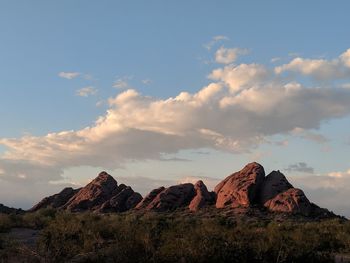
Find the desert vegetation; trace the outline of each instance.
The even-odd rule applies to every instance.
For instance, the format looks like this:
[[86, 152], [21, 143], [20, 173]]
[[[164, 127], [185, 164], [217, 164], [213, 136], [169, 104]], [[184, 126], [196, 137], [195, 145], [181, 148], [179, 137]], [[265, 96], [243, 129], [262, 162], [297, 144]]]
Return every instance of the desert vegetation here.
[[[350, 223], [345, 220], [337, 219], [318, 221], [292, 220], [245, 220], [241, 218], [235, 218], [226, 217], [217, 213], [212, 213], [208, 216], [180, 211], [169, 213], [131, 213], [115, 214], [73, 213], [51, 209], [44, 209], [37, 212], [20, 215], [0, 215], [0, 228], [1, 232], [0, 249], [1, 262], [7, 262], [16, 257], [26, 260], [21, 262], [333, 262], [334, 254], [350, 252]], [[36, 228], [40, 233], [35, 248], [31, 250], [12, 239], [8, 233], [13, 228]]]

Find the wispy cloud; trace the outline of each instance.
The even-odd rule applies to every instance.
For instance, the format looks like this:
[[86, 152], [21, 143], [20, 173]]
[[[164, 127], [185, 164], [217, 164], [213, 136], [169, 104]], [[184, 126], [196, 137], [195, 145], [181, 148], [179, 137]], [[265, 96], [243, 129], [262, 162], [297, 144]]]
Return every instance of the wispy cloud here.
[[291, 132], [292, 135], [297, 136], [306, 140], [312, 141], [317, 143], [319, 144], [323, 144], [329, 142], [329, 139], [323, 135], [309, 130], [303, 129], [305, 128], [295, 127]]
[[218, 35], [216, 36], [215, 36], [207, 43], [203, 45], [207, 50], [211, 50], [212, 47], [216, 44], [222, 41], [226, 41], [230, 39], [226, 36], [222, 35]]
[[146, 85], [150, 85], [152, 82], [152, 80], [150, 79], [146, 79], [142, 80], [142, 83]]
[[79, 76], [81, 74], [78, 72], [59, 72], [58, 76], [62, 78], [69, 79], [73, 79]]
[[88, 87], [84, 87], [76, 91], [76, 94], [77, 96], [86, 97], [93, 95], [95, 95], [98, 91], [97, 89], [92, 86], [86, 86]]
[[291, 173], [293, 172], [306, 173], [314, 173], [314, 168], [311, 167], [306, 164], [308, 163], [302, 162], [297, 162], [299, 163], [291, 164], [284, 170]]
[[114, 81], [112, 86], [113, 88], [122, 89], [128, 89], [132, 88], [130, 84], [129, 85], [129, 81], [133, 78], [130, 76], [122, 76], [124, 77], [119, 77]]

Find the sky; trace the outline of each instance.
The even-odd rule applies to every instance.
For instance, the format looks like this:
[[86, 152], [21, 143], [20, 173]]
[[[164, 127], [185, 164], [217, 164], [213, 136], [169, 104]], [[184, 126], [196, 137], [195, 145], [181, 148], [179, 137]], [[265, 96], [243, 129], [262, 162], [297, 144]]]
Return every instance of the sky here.
[[154, 188], [202, 179], [211, 190], [222, 179], [253, 161], [261, 162], [267, 174], [273, 170], [281, 170], [294, 186], [303, 189], [310, 200], [339, 214], [350, 216], [350, 161], [350, 37], [348, 23], [349, 1], [264, 1], [72, 1], [15, 1], [3, 0], [0, 4], [0, 203], [10, 206], [28, 208], [45, 196], [56, 193], [66, 186], [81, 187], [104, 169], [115, 177], [118, 182], [129, 184], [144, 195]]

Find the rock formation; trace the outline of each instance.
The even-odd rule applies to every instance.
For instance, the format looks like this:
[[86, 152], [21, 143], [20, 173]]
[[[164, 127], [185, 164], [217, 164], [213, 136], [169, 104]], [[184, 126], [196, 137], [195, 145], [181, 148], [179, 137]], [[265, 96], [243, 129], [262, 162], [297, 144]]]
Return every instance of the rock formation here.
[[266, 207], [271, 211], [277, 212], [281, 212], [297, 214], [301, 214], [306, 216], [310, 215], [313, 209], [311, 204], [307, 198], [302, 190], [294, 188], [291, 188], [287, 190], [278, 194], [273, 198], [267, 201], [264, 205]]
[[195, 191], [196, 193], [194, 197], [189, 205], [189, 209], [192, 211], [196, 211], [203, 207], [214, 204], [216, 194], [212, 192], [208, 192], [207, 188], [203, 182], [203, 181], [199, 180], [194, 186]]
[[264, 168], [259, 164], [254, 162], [247, 165], [240, 171], [233, 174], [229, 176], [216, 186], [214, 190], [217, 195], [216, 206], [218, 208], [222, 208], [226, 206], [236, 207], [243, 206], [247, 207], [253, 204], [258, 203], [259, 192], [263, 183], [265, 176]]
[[294, 187], [288, 182], [288, 181], [284, 175], [279, 171], [272, 171], [271, 173], [266, 176], [263, 182], [260, 193], [260, 203], [264, 205], [267, 201], [273, 198], [277, 195], [288, 190], [289, 189]]
[[8, 207], [2, 204], [0, 204], [0, 213], [7, 214], [20, 214], [24, 213], [24, 210], [20, 209], [12, 208], [13, 207]]
[[67, 203], [67, 201], [77, 193], [80, 189], [78, 189], [74, 190], [73, 188], [69, 187], [63, 189], [60, 193], [47, 197], [46, 197], [28, 211], [33, 212], [34, 212], [41, 209], [49, 207], [56, 208], [58, 208], [62, 206]]
[[96, 210], [104, 203], [108, 200], [111, 199], [116, 192], [118, 188], [117, 182], [112, 176], [105, 172], [101, 172], [94, 180], [84, 187], [79, 190], [79, 192], [74, 195], [62, 208], [75, 212], [87, 210]]
[[221, 182], [215, 187], [215, 191], [217, 194], [216, 208], [231, 207], [248, 207], [254, 205], [259, 207], [264, 207], [273, 212], [281, 212], [295, 214], [301, 214], [307, 216], [312, 213], [317, 214], [324, 213], [326, 212], [309, 201], [302, 190], [294, 188], [280, 171], [274, 171], [265, 177], [264, 169], [259, 163], [251, 163], [247, 165], [240, 171], [231, 175]]
[[136, 209], [144, 209], [154, 200], [156, 196], [164, 190], [165, 190], [165, 187], [161, 186], [163, 187], [160, 187], [151, 191], [142, 201], [137, 204]]
[[116, 191], [113, 197], [112, 197], [104, 203], [101, 206], [98, 210], [100, 212], [123, 212], [129, 210], [133, 208], [142, 200], [142, 196], [138, 193], [135, 193], [130, 186], [127, 186], [123, 184], [121, 184]]
[[132, 188], [123, 184], [118, 185], [116, 180], [112, 176], [105, 172], [101, 172], [96, 178], [87, 185], [85, 187], [75, 190], [71, 188], [66, 188], [58, 194], [45, 198], [31, 209], [28, 211], [33, 212], [46, 207], [50, 207], [68, 210], [74, 212], [90, 211], [103, 212], [123, 212], [133, 208], [142, 200], [142, 196], [138, 193], [134, 192]]
[[265, 172], [263, 167], [259, 164], [255, 162], [246, 165], [242, 170], [232, 174], [219, 183], [215, 188], [213, 192], [209, 192], [203, 181], [198, 181], [195, 185], [188, 183], [171, 186], [167, 188], [161, 187], [153, 190], [144, 198], [130, 187], [123, 184], [118, 185], [116, 180], [106, 172], [102, 172], [91, 182], [83, 188], [75, 190], [71, 188], [66, 188], [58, 194], [45, 198], [29, 211], [36, 211], [42, 208], [49, 207], [64, 209], [75, 212], [86, 211], [91, 211], [104, 213], [117, 212], [124, 212], [135, 208], [137, 210], [162, 212], [171, 211], [179, 208], [193, 211], [197, 211], [204, 207], [215, 205], [218, 208], [226, 208], [230, 211], [243, 211], [280, 212], [315, 217], [333, 217], [334, 214], [325, 209], [320, 208], [316, 205], [310, 202], [302, 190], [293, 187], [286, 178], [280, 171], [273, 171], [265, 177]]
[[195, 192], [194, 185], [190, 183], [184, 183], [186, 184], [181, 184], [173, 186], [166, 188], [159, 192], [160, 188], [152, 191], [145, 199], [148, 198], [147, 200], [143, 200], [141, 205], [137, 206], [139, 208], [143, 208], [146, 210], [162, 212], [166, 211], [170, 211], [180, 207], [185, 207], [189, 205], [196, 193]]

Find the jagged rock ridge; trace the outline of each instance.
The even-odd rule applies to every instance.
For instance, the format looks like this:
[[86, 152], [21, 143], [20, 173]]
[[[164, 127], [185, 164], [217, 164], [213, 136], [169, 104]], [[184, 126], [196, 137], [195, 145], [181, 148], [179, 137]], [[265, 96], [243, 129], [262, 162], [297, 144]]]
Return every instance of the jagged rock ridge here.
[[44, 198], [44, 199], [28, 211], [35, 211], [43, 208], [50, 207], [67, 210], [74, 212], [90, 211], [103, 212], [123, 212], [133, 208], [142, 200], [142, 196], [138, 193], [134, 192], [132, 188], [123, 184], [119, 185], [115, 179], [106, 172], [101, 172], [97, 177], [84, 187], [79, 189], [66, 188], [59, 193], [49, 197]]
[[53, 208], [58, 208], [66, 204], [68, 200], [76, 194], [80, 189], [74, 189], [70, 187], [68, 187], [63, 189], [60, 193], [47, 197], [46, 197], [28, 211], [32, 211], [31, 212], [37, 211], [41, 209], [50, 207]]
[[75, 212], [86, 211], [92, 211], [104, 213], [115, 212], [124, 212], [133, 209], [140, 211], [150, 211], [161, 212], [172, 211], [182, 207], [194, 212], [209, 206], [214, 206], [219, 209], [224, 208], [234, 209], [251, 208], [291, 214], [300, 214], [306, 216], [317, 216], [321, 215], [327, 217], [335, 216], [327, 210], [320, 208], [316, 205], [310, 202], [302, 190], [295, 188], [280, 171], [273, 171], [265, 177], [264, 167], [255, 162], [248, 164], [240, 171], [234, 173], [223, 180], [215, 187], [214, 192], [209, 192], [203, 181], [199, 181], [195, 184], [187, 183], [176, 185], [165, 188], [163, 186], [153, 190], [144, 198], [130, 187], [123, 184], [118, 185], [117, 181], [110, 175], [105, 172], [101, 172], [96, 178], [83, 188], [75, 190], [71, 188], [67, 188], [55, 195], [45, 198], [29, 211], [35, 211], [42, 208], [49, 207], [64, 209]]

